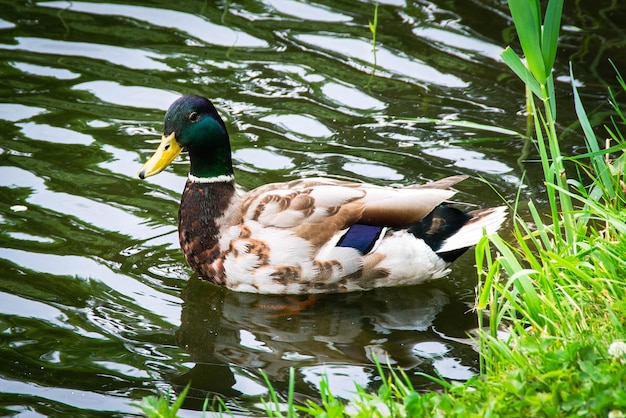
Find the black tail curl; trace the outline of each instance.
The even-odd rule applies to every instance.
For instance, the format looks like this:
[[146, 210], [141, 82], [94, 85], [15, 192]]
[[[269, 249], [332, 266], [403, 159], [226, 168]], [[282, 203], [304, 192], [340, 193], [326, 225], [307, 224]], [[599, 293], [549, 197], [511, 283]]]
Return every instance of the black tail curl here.
[[[423, 240], [433, 251], [437, 252], [444, 242], [459, 231], [473, 216], [457, 208], [447, 205], [440, 205], [433, 210], [428, 216], [421, 220], [410, 225], [407, 230], [416, 237]], [[452, 262], [464, 253], [469, 247], [468, 247], [437, 254], [447, 262]]]

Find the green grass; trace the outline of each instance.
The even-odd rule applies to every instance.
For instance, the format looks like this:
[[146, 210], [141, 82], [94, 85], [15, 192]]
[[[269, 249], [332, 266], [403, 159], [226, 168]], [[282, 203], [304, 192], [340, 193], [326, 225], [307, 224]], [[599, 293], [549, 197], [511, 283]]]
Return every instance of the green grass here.
[[[442, 386], [439, 392], [419, 393], [414, 390], [408, 377], [401, 368], [387, 372], [377, 364], [383, 383], [377, 394], [356, 386], [356, 399], [348, 403], [333, 396], [327, 381], [321, 383], [320, 403], [295, 404], [293, 399], [294, 371], [290, 376], [290, 390], [286, 404], [280, 403], [268, 380], [270, 399], [264, 403], [268, 416], [289, 417], [307, 415], [329, 417], [356, 416], [460, 416], [464, 417], [517, 416], [577, 416], [626, 417], [626, 230], [626, 141], [618, 128], [626, 123], [626, 117], [616, 103], [618, 92], [608, 91], [615, 116], [606, 132], [607, 141], [600, 141], [594, 132], [577, 90], [573, 87], [573, 99], [588, 153], [574, 157], [563, 156], [559, 145], [557, 107], [552, 76], [563, 0], [549, 0], [543, 20], [539, 0], [508, 0], [524, 56], [525, 62], [509, 47], [502, 53], [503, 60], [525, 84], [528, 107], [534, 126], [532, 141], [541, 159], [549, 211], [548, 217], [541, 213], [531, 201], [527, 205], [531, 219], [523, 219], [517, 213], [518, 202], [513, 202], [513, 239], [504, 239], [497, 235], [486, 237], [477, 245], [476, 252], [479, 280], [476, 308], [479, 319], [488, 313], [490, 320], [477, 337], [481, 356], [481, 374], [465, 383], [451, 383], [435, 377], [429, 378]], [[619, 74], [617, 80], [622, 94], [626, 94], [626, 84]]]
[[374, 10], [373, 21], [368, 22], [369, 29], [372, 35], [372, 52], [373, 56], [372, 71], [369, 78], [367, 84], [366, 82], [365, 88], [369, 88], [374, 79], [377, 67], [377, 41], [378, 19], [379, 4], [376, 0]]
[[181, 393], [175, 401], [170, 405], [169, 401], [170, 397], [170, 394], [158, 396], [148, 396], [143, 398], [141, 404], [131, 404], [134, 406], [141, 409], [144, 415], [149, 418], [174, 418], [178, 416], [177, 413], [181, 406], [188, 392], [190, 386], [188, 385]]

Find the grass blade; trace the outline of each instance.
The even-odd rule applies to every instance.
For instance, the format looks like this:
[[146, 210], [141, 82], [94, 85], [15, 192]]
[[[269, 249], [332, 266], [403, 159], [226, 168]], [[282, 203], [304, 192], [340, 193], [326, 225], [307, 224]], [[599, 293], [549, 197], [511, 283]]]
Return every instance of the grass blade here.
[[[614, 198], [615, 194], [612, 185], [613, 181], [604, 160], [600, 154], [599, 156], [600, 148], [596, 136], [590, 123], [577, 90], [576, 86], [572, 84], [573, 93], [574, 97], [575, 109], [584, 134], [588, 149], [593, 153], [591, 159], [596, 175], [600, 180], [600, 182], [609, 195], [608, 198]], [[573, 70], [570, 64], [570, 76], [573, 81]]]
[[539, 5], [537, 0], [509, 0], [508, 2], [511, 13], [524, 55], [528, 63], [528, 67], [539, 84], [545, 84], [547, 75], [540, 43], [541, 23], [538, 10]]
[[542, 91], [540, 85], [529, 70], [511, 47], [507, 47], [500, 55], [502, 59], [507, 65], [530, 89], [537, 97], [542, 98]]
[[504, 135], [526, 137], [521, 133], [510, 129], [489, 125], [469, 121], [459, 120], [446, 120], [429, 118], [417, 117], [417, 118], [408, 119], [417, 123], [434, 124], [440, 126], [447, 126], [467, 128], [486, 131]]
[[563, 4], [563, 0], [550, 0], [547, 7], [542, 34], [542, 39], [541, 46], [543, 55], [543, 59], [546, 71], [550, 72], [554, 64], [558, 42]]

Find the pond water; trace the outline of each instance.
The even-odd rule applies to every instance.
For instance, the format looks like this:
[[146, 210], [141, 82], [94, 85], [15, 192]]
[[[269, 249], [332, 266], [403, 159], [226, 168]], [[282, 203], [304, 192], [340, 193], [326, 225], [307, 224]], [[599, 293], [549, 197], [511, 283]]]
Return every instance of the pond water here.
[[[321, 297], [299, 314], [276, 308], [303, 300], [234, 293], [199, 281], [186, 266], [177, 244], [176, 225], [178, 202], [189, 164], [182, 158], [162, 174], [141, 182], [135, 173], [157, 145], [165, 110], [179, 94], [196, 93], [213, 99], [231, 132], [237, 181], [246, 190], [268, 182], [318, 175], [397, 186], [459, 174], [472, 176], [459, 187], [458, 199], [482, 206], [500, 205], [501, 197], [512, 202], [520, 188], [522, 199], [541, 199], [541, 175], [532, 149], [525, 155], [524, 140], [409, 121], [416, 117], [467, 120], [525, 132], [523, 88], [497, 57], [514, 36], [505, 1], [380, 1], [375, 67], [368, 22], [373, 19], [374, 3], [365, 1], [230, 0], [214, 2], [151, 2], [0, 1], [0, 75], [0, 326], [0, 415], [112, 416], [139, 412], [131, 404], [145, 396], [193, 385], [183, 414], [193, 415], [207, 397], [221, 397], [234, 412], [260, 414], [259, 403], [268, 393], [260, 371], [264, 371], [281, 397], [286, 393], [289, 369], [295, 368], [297, 400], [314, 399], [323, 375], [328, 376], [332, 392], [346, 400], [354, 396], [353, 382], [374, 390], [380, 382], [372, 358], [404, 367], [420, 391], [436, 388], [417, 371], [462, 382], [477, 373], [477, 354], [467, 334], [477, 326], [471, 310], [477, 273], [471, 251], [461, 257], [448, 277], [422, 286]], [[557, 66], [557, 87], [563, 128], [574, 120], [568, 62], [572, 60], [578, 87], [598, 126], [608, 119], [606, 86], [616, 84], [608, 58], [626, 72], [624, 24], [626, 8], [620, 1], [579, 1], [567, 8]], [[562, 137], [565, 153], [582, 150], [582, 139], [575, 129]]]

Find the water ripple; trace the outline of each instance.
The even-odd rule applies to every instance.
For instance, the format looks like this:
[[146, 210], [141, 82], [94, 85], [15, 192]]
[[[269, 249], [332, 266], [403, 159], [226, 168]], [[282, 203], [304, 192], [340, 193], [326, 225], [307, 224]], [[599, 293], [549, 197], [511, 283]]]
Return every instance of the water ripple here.
[[171, 68], [163, 63], [165, 56], [156, 54], [151, 52], [117, 46], [82, 42], [72, 42], [41, 38], [31, 37], [15, 37], [16, 45], [0, 44], [0, 49], [25, 51], [29, 53], [46, 54], [52, 54], [62, 56], [75, 56], [101, 60], [125, 67], [138, 70], [149, 69], [163, 71], [171, 71]]
[[[375, 4], [358, 0], [332, 1], [269, 0], [204, 2], [130, 1], [20, 1], [4, 2], [0, 28], [1, 63], [0, 112], [0, 276], [0, 389], [4, 400], [0, 415], [127, 415], [139, 412], [128, 404], [145, 396], [194, 385], [184, 409], [201, 409], [206, 395], [219, 395], [236, 413], [261, 415], [258, 398], [269, 395], [259, 368], [263, 369], [283, 397], [290, 368], [296, 368], [298, 399], [315, 399], [324, 375], [336, 397], [353, 399], [355, 381], [374, 392], [380, 383], [373, 359], [404, 367], [417, 390], [433, 390], [433, 384], [415, 371], [463, 381], [478, 373], [477, 353], [468, 334], [475, 332], [476, 318], [469, 311], [476, 283], [474, 260], [470, 253], [459, 259], [449, 277], [423, 286], [320, 297], [309, 308], [294, 314], [285, 305], [310, 301], [233, 293], [201, 281], [190, 272], [178, 247], [176, 224], [179, 197], [188, 173], [188, 157], [184, 154], [161, 174], [141, 182], [136, 171], [158, 145], [165, 110], [179, 94], [196, 93], [213, 99], [230, 132], [236, 177], [243, 189], [308, 176], [322, 176], [387, 185], [405, 185], [463, 173], [472, 177], [458, 186], [460, 199], [485, 207], [502, 204], [499, 195], [476, 178], [483, 177], [506, 199], [534, 199], [543, 186], [539, 167], [524, 161], [525, 143], [516, 138], [413, 121], [414, 117], [466, 120], [525, 132], [523, 87], [498, 58], [512, 28], [502, 1], [471, 2], [380, 0], [375, 58], [369, 26]], [[625, 63], [619, 48], [624, 29], [582, 3], [566, 11], [566, 33], [557, 57], [556, 88], [560, 102], [571, 95], [570, 80], [579, 85], [587, 108], [605, 109], [606, 85], [615, 79], [612, 67], [600, 65], [610, 56], [620, 69]], [[564, 150], [575, 150], [585, 141], [571, 129], [560, 139]], [[572, 109], [559, 106], [564, 127], [576, 118]], [[569, 80], [569, 59], [574, 59], [577, 79]], [[594, 50], [596, 39], [610, 39]]]
[[267, 43], [244, 32], [234, 30], [226, 26], [216, 24], [193, 14], [150, 7], [107, 3], [91, 3], [76, 1], [52, 1], [38, 3], [39, 6], [48, 7], [100, 15], [110, 15], [121, 16], [135, 20], [140, 20], [156, 26], [173, 29], [189, 35], [207, 44], [220, 45], [230, 47], [267, 47]]

